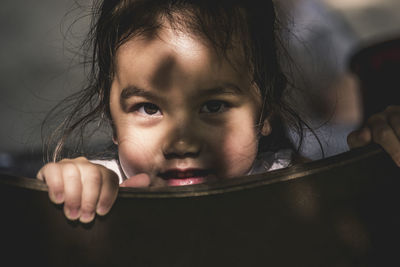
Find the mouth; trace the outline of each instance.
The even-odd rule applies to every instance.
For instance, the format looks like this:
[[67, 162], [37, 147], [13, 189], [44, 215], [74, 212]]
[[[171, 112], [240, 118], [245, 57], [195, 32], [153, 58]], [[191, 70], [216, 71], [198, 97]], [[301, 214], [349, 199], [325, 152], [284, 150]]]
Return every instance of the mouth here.
[[202, 169], [187, 169], [183, 170], [177, 169], [173, 169], [159, 174], [158, 176], [162, 178], [162, 179], [166, 181], [168, 186], [182, 186], [200, 184], [207, 182], [210, 178], [210, 172], [206, 170]]

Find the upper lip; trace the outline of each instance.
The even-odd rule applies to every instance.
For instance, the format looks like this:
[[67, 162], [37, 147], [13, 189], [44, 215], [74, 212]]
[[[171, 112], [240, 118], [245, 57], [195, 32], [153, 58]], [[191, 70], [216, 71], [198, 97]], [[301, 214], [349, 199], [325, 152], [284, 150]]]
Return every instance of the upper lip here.
[[210, 174], [210, 171], [206, 170], [207, 169], [192, 168], [188, 168], [186, 169], [170, 169], [160, 173], [159, 174], [158, 176], [166, 180], [171, 179], [183, 179], [200, 177], [204, 177]]

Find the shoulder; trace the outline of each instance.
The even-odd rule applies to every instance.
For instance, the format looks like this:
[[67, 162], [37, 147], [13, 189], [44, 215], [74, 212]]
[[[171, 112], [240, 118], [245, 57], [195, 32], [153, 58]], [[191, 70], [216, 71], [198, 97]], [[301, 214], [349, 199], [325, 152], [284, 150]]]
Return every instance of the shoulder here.
[[258, 155], [258, 156], [254, 162], [252, 167], [248, 174], [256, 174], [271, 171], [288, 167], [292, 164], [294, 156], [293, 150], [289, 149], [284, 149], [273, 152], [264, 152]]

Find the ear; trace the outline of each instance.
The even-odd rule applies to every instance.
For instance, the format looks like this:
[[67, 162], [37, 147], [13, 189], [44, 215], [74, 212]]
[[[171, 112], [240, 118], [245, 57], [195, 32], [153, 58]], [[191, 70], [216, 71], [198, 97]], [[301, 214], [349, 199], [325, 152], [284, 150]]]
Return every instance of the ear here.
[[114, 134], [112, 140], [115, 145], [118, 145], [118, 141], [115, 135]]
[[115, 145], [118, 145], [118, 138], [115, 126], [113, 122], [111, 122], [112, 136], [112, 140]]
[[261, 135], [266, 136], [268, 136], [271, 132], [272, 130], [270, 122], [269, 123], [269, 118], [266, 118], [263, 123], [261, 130]]
[[118, 145], [118, 138], [115, 130], [113, 128], [112, 140], [115, 145]]

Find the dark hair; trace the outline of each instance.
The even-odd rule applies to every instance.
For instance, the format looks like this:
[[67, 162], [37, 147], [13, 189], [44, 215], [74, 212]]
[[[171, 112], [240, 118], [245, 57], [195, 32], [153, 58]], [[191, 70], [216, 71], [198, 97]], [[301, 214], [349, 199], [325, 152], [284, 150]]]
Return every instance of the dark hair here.
[[155, 34], [162, 24], [160, 18], [165, 19], [174, 26], [187, 28], [194, 33], [202, 36], [212, 45], [217, 53], [226, 56], [226, 52], [232, 45], [235, 37], [240, 37], [242, 49], [246, 60], [252, 71], [254, 83], [258, 86], [262, 97], [262, 111], [260, 115], [260, 124], [268, 117], [272, 124], [272, 134], [260, 140], [259, 151], [293, 147], [287, 135], [284, 125], [296, 130], [299, 134], [301, 143], [303, 135], [303, 127], [304, 123], [296, 112], [290, 106], [285, 97], [288, 87], [286, 78], [280, 67], [281, 46], [279, 23], [272, 0], [263, 1], [249, 0], [105, 0], [94, 2], [94, 17], [85, 46], [85, 51], [91, 55], [84, 61], [90, 63], [91, 71], [89, 75], [88, 84], [84, 89], [64, 100], [65, 108], [57, 107], [52, 114], [59, 114], [60, 108], [64, 112], [69, 110], [69, 114], [57, 129], [52, 134], [48, 142], [48, 148], [53, 147], [53, 161], [58, 160], [66, 148], [66, 144], [73, 139], [74, 146], [71, 151], [80, 152], [86, 127], [93, 122], [107, 122], [112, 126], [109, 102], [111, 85], [115, 69], [114, 60], [117, 49], [125, 42], [135, 36]]

